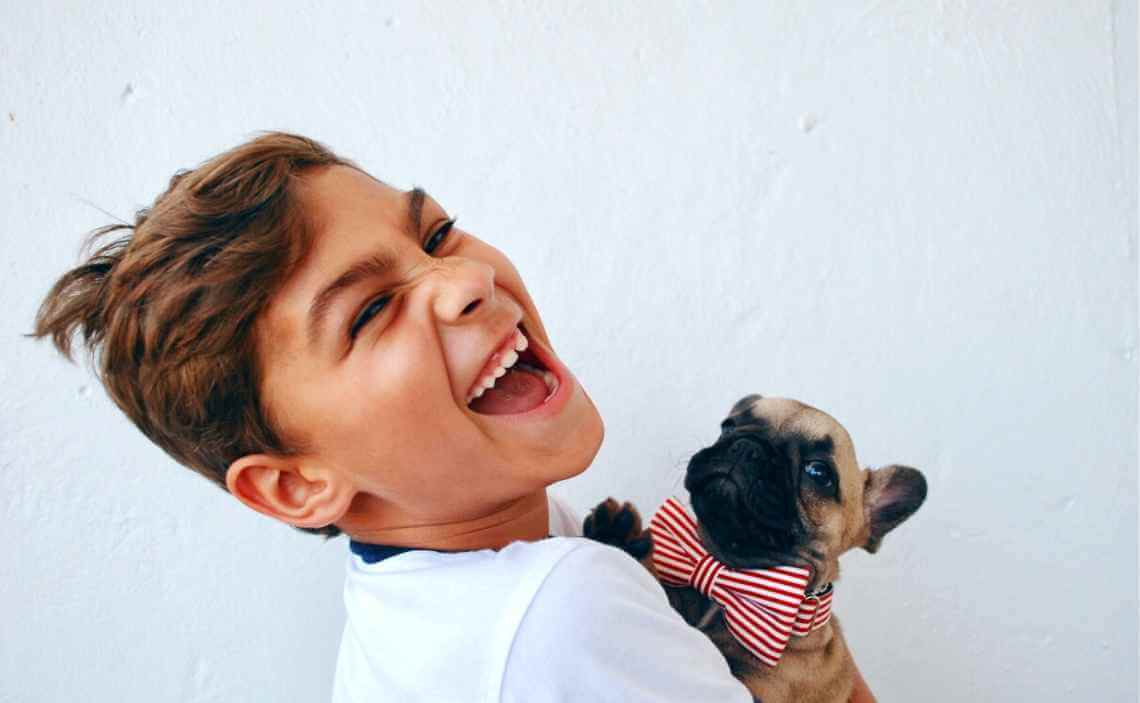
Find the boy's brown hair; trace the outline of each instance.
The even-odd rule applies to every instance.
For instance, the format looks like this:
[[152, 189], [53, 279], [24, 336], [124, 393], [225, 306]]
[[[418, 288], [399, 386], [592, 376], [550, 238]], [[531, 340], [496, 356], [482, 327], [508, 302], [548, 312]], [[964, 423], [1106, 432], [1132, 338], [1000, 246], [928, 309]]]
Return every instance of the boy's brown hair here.
[[[131, 231], [104, 244], [79, 265], [59, 277], [40, 305], [31, 338], [51, 337], [56, 348], [70, 360], [73, 334], [80, 331], [109, 396], [142, 432], [178, 462], [205, 476], [226, 491], [225, 475], [231, 462], [249, 453], [295, 454], [307, 450], [305, 437], [285, 437], [261, 400], [259, 354], [255, 323], [267, 303], [308, 252], [309, 224], [300, 208], [296, 176], [306, 168], [325, 165], [358, 166], [310, 138], [283, 132], [260, 132], [260, 136], [216, 156], [192, 170], [178, 170], [152, 206], [137, 211], [134, 223], [101, 226], [89, 234], [83, 249], [93, 249], [96, 239], [122, 229]], [[332, 538], [341, 532], [331, 524], [321, 528], [296, 528]]]

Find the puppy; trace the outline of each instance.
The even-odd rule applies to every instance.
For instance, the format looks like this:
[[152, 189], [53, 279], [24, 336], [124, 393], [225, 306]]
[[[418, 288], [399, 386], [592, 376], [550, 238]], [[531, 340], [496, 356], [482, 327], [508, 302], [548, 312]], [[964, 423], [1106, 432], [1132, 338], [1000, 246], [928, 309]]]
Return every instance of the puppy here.
[[[724, 607], [702, 593], [709, 585], [693, 579], [686, 585], [670, 583], [662, 557], [661, 510], [646, 530], [634, 506], [609, 499], [596, 507], [584, 521], [584, 536], [619, 547], [631, 554], [664, 583], [671, 605], [691, 624], [709, 636], [726, 658], [731, 671], [763, 703], [836, 703], [848, 701], [853, 687], [853, 664], [836, 617], [829, 616], [831, 584], [839, 579], [839, 556], [855, 546], [875, 553], [885, 535], [918, 510], [928, 492], [924, 476], [914, 468], [894, 464], [876, 469], [859, 467], [851, 439], [844, 427], [826, 413], [796, 400], [751, 394], [738, 401], [721, 424], [721, 434], [715, 443], [698, 451], [689, 462], [684, 483], [696, 518], [696, 538], [710, 557], [729, 569], [777, 569], [763, 573], [794, 573], [801, 577], [806, 604], [815, 607], [806, 631], [789, 635], [777, 661], [765, 660], [743, 642]], [[812, 593], [824, 598], [827, 607], [819, 607]], [[659, 551], [654, 560], [655, 533]]]

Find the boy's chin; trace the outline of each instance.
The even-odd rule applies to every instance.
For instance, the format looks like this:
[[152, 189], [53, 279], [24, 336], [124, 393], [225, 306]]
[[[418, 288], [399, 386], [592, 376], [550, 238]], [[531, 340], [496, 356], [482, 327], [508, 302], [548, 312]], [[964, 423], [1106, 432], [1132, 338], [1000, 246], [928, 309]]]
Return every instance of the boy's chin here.
[[573, 459], [566, 462], [565, 468], [555, 480], [564, 480], [583, 473], [591, 464], [599, 451], [604, 439], [605, 430], [603, 421], [595, 406], [583, 390], [582, 396], [587, 406], [584, 413], [583, 422], [571, 433], [570, 437], [574, 442], [568, 454], [573, 455]]
[[547, 436], [540, 439], [539, 446], [533, 446], [535, 456], [532, 463], [546, 486], [581, 474], [589, 468], [599, 451], [604, 439], [604, 425], [601, 417], [592, 403], [585, 397], [585, 407], [579, 409], [580, 415], [577, 422], [557, 427], [557, 436]]

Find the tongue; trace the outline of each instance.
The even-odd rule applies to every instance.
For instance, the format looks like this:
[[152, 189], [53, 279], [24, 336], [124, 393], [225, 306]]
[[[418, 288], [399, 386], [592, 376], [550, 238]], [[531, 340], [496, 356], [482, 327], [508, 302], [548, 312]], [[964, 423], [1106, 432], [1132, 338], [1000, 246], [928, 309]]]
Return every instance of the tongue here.
[[539, 374], [527, 370], [521, 369], [516, 366], [507, 370], [504, 376], [497, 379], [494, 387], [487, 390], [470, 404], [471, 409], [478, 413], [491, 415], [520, 413], [533, 409], [542, 403], [548, 393], [547, 385]]

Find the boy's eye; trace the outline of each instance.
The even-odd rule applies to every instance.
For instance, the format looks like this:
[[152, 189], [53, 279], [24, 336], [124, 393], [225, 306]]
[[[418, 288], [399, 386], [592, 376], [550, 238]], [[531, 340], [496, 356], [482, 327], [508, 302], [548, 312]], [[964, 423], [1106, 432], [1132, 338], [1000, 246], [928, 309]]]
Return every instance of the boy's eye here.
[[[361, 328], [373, 317], [381, 311], [392, 299], [393, 295], [387, 294], [373, 300], [363, 309], [350, 328], [349, 337], [353, 340]], [[448, 235], [456, 220], [454, 217], [443, 223], [433, 234], [432, 232], [424, 246], [426, 252], [431, 253], [441, 245]]]
[[431, 253], [440, 245], [447, 236], [455, 222], [455, 218], [451, 218], [438, 228], [434, 233], [430, 235], [424, 246], [425, 252]]
[[387, 304], [391, 300], [392, 296], [386, 294], [370, 302], [361, 312], [354, 322], [350, 329], [349, 334], [350, 338], [354, 339], [361, 327], [369, 321], [373, 316], [381, 311]]

